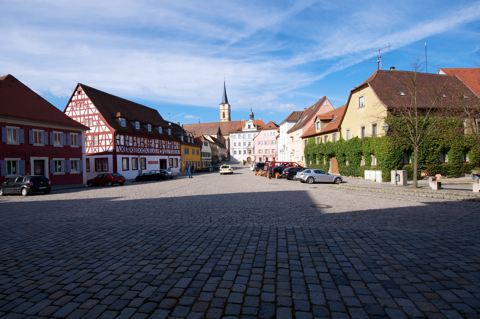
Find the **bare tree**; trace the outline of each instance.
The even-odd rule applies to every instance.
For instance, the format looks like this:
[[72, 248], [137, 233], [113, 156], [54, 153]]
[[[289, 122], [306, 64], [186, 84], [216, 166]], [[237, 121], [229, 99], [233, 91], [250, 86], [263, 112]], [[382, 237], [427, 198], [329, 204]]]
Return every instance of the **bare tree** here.
[[396, 79], [399, 82], [392, 84], [397, 86], [399, 90], [389, 99], [388, 106], [389, 114], [386, 121], [389, 126], [388, 136], [396, 143], [413, 148], [414, 155], [413, 162], [413, 187], [418, 188], [418, 169], [419, 149], [428, 139], [437, 134], [441, 134], [446, 122], [453, 116], [452, 109], [450, 106], [453, 98], [446, 95], [446, 89], [451, 86], [452, 77], [433, 74], [420, 73], [422, 70], [421, 65], [418, 60], [413, 65], [413, 71], [399, 73]]

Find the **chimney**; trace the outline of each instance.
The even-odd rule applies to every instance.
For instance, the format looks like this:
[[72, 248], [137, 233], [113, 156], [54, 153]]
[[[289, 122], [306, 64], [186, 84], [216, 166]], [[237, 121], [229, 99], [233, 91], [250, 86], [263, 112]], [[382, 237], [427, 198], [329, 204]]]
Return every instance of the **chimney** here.
[[181, 126], [180, 125], [180, 122], [178, 121], [177, 120], [177, 125]]
[[273, 121], [274, 124], [276, 124], [276, 121]]
[[394, 66], [392, 66], [391, 68], [390, 66], [390, 71], [395, 71], [396, 70]]
[[306, 108], [305, 107], [303, 111], [306, 111], [308, 109]]

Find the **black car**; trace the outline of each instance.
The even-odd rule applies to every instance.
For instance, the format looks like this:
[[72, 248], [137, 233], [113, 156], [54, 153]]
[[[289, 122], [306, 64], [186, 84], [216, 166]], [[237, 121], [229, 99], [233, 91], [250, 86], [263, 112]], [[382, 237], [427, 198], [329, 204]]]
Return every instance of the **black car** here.
[[42, 192], [45, 194], [49, 194], [51, 190], [51, 183], [48, 178], [44, 176], [36, 175], [26, 175], [12, 178], [5, 182], [0, 186], [0, 196], [11, 194], [20, 194], [26, 197], [29, 193], [38, 192]]
[[287, 179], [289, 180], [294, 179], [296, 174], [301, 171], [305, 170], [305, 168], [303, 167], [288, 167], [282, 171], [282, 177]]
[[273, 174], [276, 175], [274, 174], [278, 173], [282, 174], [283, 170], [287, 168], [284, 166], [277, 166], [273, 168]]
[[256, 163], [253, 170], [256, 172], [260, 171], [258, 170], [263, 170], [265, 165], [265, 163]]
[[168, 174], [166, 173], [162, 170], [149, 170], [151, 171], [146, 171], [146, 172], [140, 175], [135, 178], [136, 181], [158, 180], [164, 180], [168, 178]]

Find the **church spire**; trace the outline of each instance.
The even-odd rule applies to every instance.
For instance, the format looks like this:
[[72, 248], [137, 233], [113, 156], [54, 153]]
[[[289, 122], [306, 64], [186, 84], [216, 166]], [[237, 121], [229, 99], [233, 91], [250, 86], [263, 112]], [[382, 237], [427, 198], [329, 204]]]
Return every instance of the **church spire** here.
[[254, 114], [252, 109], [252, 105], [250, 103], [251, 107], [250, 118], [252, 121], [254, 118]]
[[226, 89], [225, 80], [224, 82], [224, 88], [222, 100], [221, 104], [229, 104], [228, 101], [227, 95], [226, 93]]

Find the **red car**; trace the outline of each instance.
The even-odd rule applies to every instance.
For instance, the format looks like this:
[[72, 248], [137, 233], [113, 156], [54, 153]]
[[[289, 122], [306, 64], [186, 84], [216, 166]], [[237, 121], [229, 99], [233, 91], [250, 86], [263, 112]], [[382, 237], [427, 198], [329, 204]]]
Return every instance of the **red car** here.
[[87, 181], [87, 184], [89, 187], [101, 185], [105, 185], [112, 186], [113, 184], [117, 184], [122, 185], [125, 183], [125, 177], [120, 174], [116, 173], [102, 173], [104, 174], [100, 174], [94, 178]]

